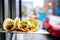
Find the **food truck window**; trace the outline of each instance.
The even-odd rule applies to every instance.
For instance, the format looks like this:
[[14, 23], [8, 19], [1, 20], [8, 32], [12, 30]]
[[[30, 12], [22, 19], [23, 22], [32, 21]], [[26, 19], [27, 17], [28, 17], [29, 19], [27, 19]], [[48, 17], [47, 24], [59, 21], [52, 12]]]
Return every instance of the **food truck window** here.
[[[16, 0], [0, 0], [0, 27], [4, 27], [2, 25], [5, 18], [10, 18], [14, 19], [16, 16]], [[4, 33], [0, 33], [0, 40], [6, 40], [10, 39], [11, 40], [11, 34], [5, 33], [7, 34]]]
[[[0, 28], [1, 28], [3, 23], [4, 17], [4, 0], [0, 0]], [[5, 33], [0, 33], [0, 40], [5, 40]]]
[[[15, 19], [16, 15], [16, 11], [17, 7], [16, 9], [17, 4], [16, 6], [16, 0], [0, 0], [0, 28], [4, 26], [2, 26], [4, 20], [7, 18], [10, 18]], [[5, 33], [7, 34], [4, 33], [0, 33], [0, 40], [6, 40], [10, 39], [11, 40], [12, 36], [11, 38], [11, 34]], [[19, 11], [20, 9], [19, 13], [20, 15], [21, 7], [20, 3], [21, 3], [19, 0], [19, 8], [20, 6]]]

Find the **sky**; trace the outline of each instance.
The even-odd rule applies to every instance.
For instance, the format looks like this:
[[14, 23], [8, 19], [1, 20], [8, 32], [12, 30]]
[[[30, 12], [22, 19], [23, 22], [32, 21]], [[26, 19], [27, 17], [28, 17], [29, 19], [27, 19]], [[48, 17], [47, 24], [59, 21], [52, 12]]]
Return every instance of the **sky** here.
[[[31, 2], [29, 3], [24, 3], [26, 6], [28, 11], [29, 11], [33, 8], [37, 8], [37, 6], [40, 8], [42, 8], [44, 4], [44, 0], [22, 0], [20, 1], [27, 2]], [[16, 0], [17, 4], [16, 2], [17, 8], [17, 14], [18, 12], [18, 7], [19, 9], [18, 4], [19, 0]], [[30, 3], [33, 2], [33, 4]], [[37, 11], [38, 11], [38, 10], [37, 9]]]
[[35, 9], [36, 6], [43, 7], [44, 3], [44, 0], [21, 0], [24, 1], [29, 2], [33, 2], [33, 6]]

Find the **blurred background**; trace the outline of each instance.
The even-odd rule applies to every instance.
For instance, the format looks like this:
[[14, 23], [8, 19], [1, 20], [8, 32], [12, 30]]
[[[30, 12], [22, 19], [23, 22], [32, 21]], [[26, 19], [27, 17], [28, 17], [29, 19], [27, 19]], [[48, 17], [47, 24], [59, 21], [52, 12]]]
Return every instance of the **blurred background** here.
[[[22, 19], [34, 18], [40, 21], [40, 25], [42, 27], [42, 30], [44, 25], [43, 24], [45, 24], [46, 21], [48, 20], [51, 20], [49, 22], [53, 22], [54, 21], [54, 23], [53, 24], [51, 23], [51, 24], [49, 24], [47, 23], [47, 25], [44, 27], [45, 30], [48, 30], [48, 28], [46, 29], [46, 27], [47, 25], [51, 25], [52, 28], [50, 29], [49, 30], [52, 30], [53, 29], [53, 31], [51, 32], [51, 34], [53, 34], [54, 36], [51, 36], [50, 34], [26, 34], [24, 35], [24, 40], [57, 40], [60, 39], [59, 37], [55, 37], [55, 35], [57, 35], [58, 34], [58, 35], [60, 35], [59, 31], [60, 32], [60, 3], [59, 4], [60, 0], [0, 0], [0, 27], [2, 27], [2, 25], [5, 18], [12, 18], [12, 19], [15, 19], [17, 17]], [[12, 34], [9, 33], [0, 33], [0, 40], [11, 40], [12, 39], [13, 40], [12, 38]], [[56, 24], [59, 24], [58, 26], [58, 28], [57, 28], [57, 26], [54, 24], [55, 22]], [[55, 25], [55, 27], [52, 27], [53, 25]], [[57, 28], [57, 31], [55, 30]], [[57, 34], [54, 33], [57, 33]], [[52, 32], [54, 32], [52, 33]], [[18, 36], [18, 37], [20, 37]], [[55, 20], [55, 21], [54, 20]], [[52, 25], [51, 24], [52, 24]], [[59, 29], [58, 28], [59, 28]], [[49, 32], [50, 33], [50, 32]], [[58, 33], [59, 33], [59, 34]], [[19, 40], [20, 40], [20, 39]]]
[[[22, 7], [21, 7], [23, 11], [25, 10], [27, 12], [25, 12], [27, 16], [31, 17], [35, 18], [39, 18], [39, 13], [42, 12], [43, 12], [47, 15], [56, 15], [57, 16], [58, 15], [59, 17], [59, 13], [57, 12], [60, 7], [59, 8], [60, 4], [59, 6], [59, 0], [22, 0], [21, 5], [22, 3]], [[23, 13], [22, 14], [23, 16]], [[31, 15], [32, 16], [30, 16], [30, 15]]]

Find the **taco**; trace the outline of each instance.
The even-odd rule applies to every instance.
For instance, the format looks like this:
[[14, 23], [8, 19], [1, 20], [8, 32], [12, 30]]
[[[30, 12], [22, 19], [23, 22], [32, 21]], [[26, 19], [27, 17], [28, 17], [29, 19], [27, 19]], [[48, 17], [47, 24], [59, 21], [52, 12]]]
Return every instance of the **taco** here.
[[31, 31], [32, 32], [37, 30], [39, 23], [37, 19], [31, 18], [27, 20], [31, 21], [30, 22], [29, 26], [30, 24], [29, 31]]
[[21, 20], [18, 25], [18, 28], [23, 31], [26, 32], [30, 29], [27, 28], [30, 26], [27, 25], [27, 21], [25, 20]]
[[9, 31], [15, 30], [18, 29], [18, 23], [20, 20], [21, 19], [15, 18], [15, 20], [9, 19], [11, 18], [6, 18], [3, 23], [3, 26], [4, 30]]
[[14, 26], [14, 20], [10, 19], [11, 18], [6, 18], [3, 23], [3, 29], [7, 31], [11, 30]]

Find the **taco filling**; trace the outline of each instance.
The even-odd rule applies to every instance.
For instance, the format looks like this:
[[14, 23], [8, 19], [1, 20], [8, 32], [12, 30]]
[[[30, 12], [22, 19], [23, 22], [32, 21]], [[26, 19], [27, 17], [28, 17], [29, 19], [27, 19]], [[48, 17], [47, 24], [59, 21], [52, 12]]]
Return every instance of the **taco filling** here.
[[11, 19], [8, 23], [6, 28], [10, 30], [12, 27], [13, 29], [14, 23], [14, 21], [12, 20]]

